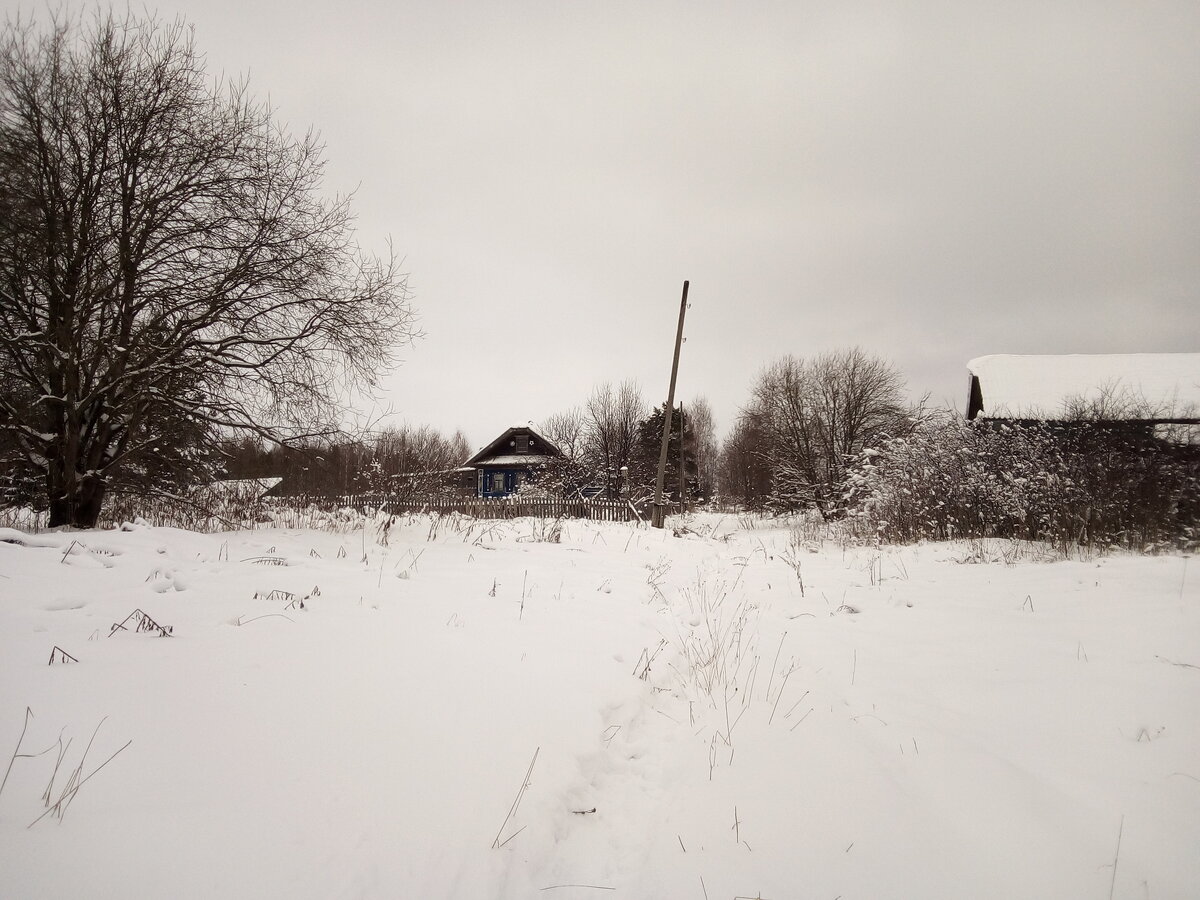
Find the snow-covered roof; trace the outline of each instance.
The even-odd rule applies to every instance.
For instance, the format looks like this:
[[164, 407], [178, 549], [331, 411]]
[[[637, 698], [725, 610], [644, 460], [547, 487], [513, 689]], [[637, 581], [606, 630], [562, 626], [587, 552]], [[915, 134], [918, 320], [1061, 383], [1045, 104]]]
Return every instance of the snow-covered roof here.
[[[496, 458], [491, 455], [497, 453], [509, 446], [515, 446], [515, 435], [521, 433], [528, 434], [534, 447], [543, 447], [550, 451], [549, 455], [562, 455], [555, 445], [526, 424], [509, 428], [489, 444], [465, 461], [464, 466], [472, 467], [485, 462], [490, 463]], [[531, 461], [535, 454], [520, 454], [521, 461]], [[544, 458], [537, 461], [544, 462]]]
[[1194, 421], [1200, 418], [1200, 353], [1148, 353], [1142, 354], [1058, 355], [989, 355], [970, 360], [967, 365], [972, 377], [968, 418], [1064, 419], [1086, 411], [1103, 418], [1149, 421]]
[[483, 459], [477, 464], [481, 466], [540, 465], [547, 463], [551, 457], [539, 454], [508, 454]]

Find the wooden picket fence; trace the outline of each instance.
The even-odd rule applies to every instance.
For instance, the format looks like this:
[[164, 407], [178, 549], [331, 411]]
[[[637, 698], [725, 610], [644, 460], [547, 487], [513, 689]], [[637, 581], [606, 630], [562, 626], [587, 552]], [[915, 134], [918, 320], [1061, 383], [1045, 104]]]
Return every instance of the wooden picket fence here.
[[524, 498], [523, 497], [442, 499], [438, 498], [399, 498], [375, 494], [363, 494], [305, 499], [318, 504], [352, 508], [360, 512], [369, 513], [379, 511], [391, 514], [417, 513], [446, 514], [454, 513], [480, 519], [509, 519], [521, 517], [560, 518], [575, 518], [617, 522], [638, 521], [648, 517], [648, 512], [638, 510], [627, 501], [584, 499]]
[[[398, 497], [376, 494], [351, 495], [301, 495], [267, 498], [266, 505], [273, 514], [262, 518], [259, 501], [247, 502], [240, 507], [208, 508], [200, 504], [184, 504], [155, 497], [116, 496], [103, 512], [99, 527], [111, 527], [142, 517], [152, 525], [176, 527], [205, 532], [236, 528], [273, 527], [287, 521], [286, 527], [314, 527], [313, 511], [323, 514], [348, 508], [367, 515], [383, 512], [389, 514], [456, 514], [481, 519], [511, 519], [521, 517], [586, 519], [613, 522], [650, 521], [649, 506], [636, 507], [631, 502], [596, 499], [465, 498], [455, 499]], [[23, 509], [6, 510], [0, 507], [0, 525], [35, 532], [46, 528], [46, 514]], [[677, 506], [669, 509], [670, 514], [677, 511]]]

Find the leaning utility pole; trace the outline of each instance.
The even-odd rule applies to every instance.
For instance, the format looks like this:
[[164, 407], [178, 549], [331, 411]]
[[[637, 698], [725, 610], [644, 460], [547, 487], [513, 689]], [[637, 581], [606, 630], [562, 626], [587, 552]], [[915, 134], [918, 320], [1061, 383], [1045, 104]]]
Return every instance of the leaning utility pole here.
[[665, 512], [662, 497], [664, 487], [665, 473], [673, 415], [674, 396], [687, 302], [689, 282], [685, 280], [683, 287], [667, 403], [664, 412], [664, 425], [657, 476], [655, 498], [652, 507], [652, 527], [663, 528], [665, 523]]

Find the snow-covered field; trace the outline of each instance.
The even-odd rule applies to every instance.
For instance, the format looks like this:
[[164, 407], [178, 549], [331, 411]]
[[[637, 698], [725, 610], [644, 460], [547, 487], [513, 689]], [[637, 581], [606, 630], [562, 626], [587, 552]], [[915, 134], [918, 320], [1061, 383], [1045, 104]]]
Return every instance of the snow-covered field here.
[[[546, 542], [547, 523], [406, 520], [380, 531], [261, 531], [206, 535], [163, 529], [32, 534], [0, 530], [0, 768], [19, 745], [0, 797], [0, 897], [299, 898], [865, 898], [1193, 898], [1200, 895], [1200, 563], [1175, 556], [1039, 561], [1034, 550], [998, 543], [849, 549], [772, 523], [698, 517], [682, 535], [619, 524], [565, 522], [559, 544]], [[173, 631], [169, 637], [110, 629], [137, 608]], [[55, 646], [79, 660], [47, 665]]]

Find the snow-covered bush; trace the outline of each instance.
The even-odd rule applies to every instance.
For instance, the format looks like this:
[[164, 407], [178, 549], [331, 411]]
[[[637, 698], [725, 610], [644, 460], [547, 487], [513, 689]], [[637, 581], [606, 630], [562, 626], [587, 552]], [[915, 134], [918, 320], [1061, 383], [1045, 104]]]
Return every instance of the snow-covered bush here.
[[908, 437], [888, 441], [859, 455], [848, 479], [847, 501], [850, 512], [884, 540], [900, 542], [963, 537], [1008, 537], [1050, 542], [1060, 547], [1117, 545], [1145, 549], [1167, 546], [1194, 546], [1200, 536], [1200, 449], [1157, 439], [1149, 429], [1117, 423], [1086, 422], [1021, 424], [969, 423], [949, 414], [922, 422]]

